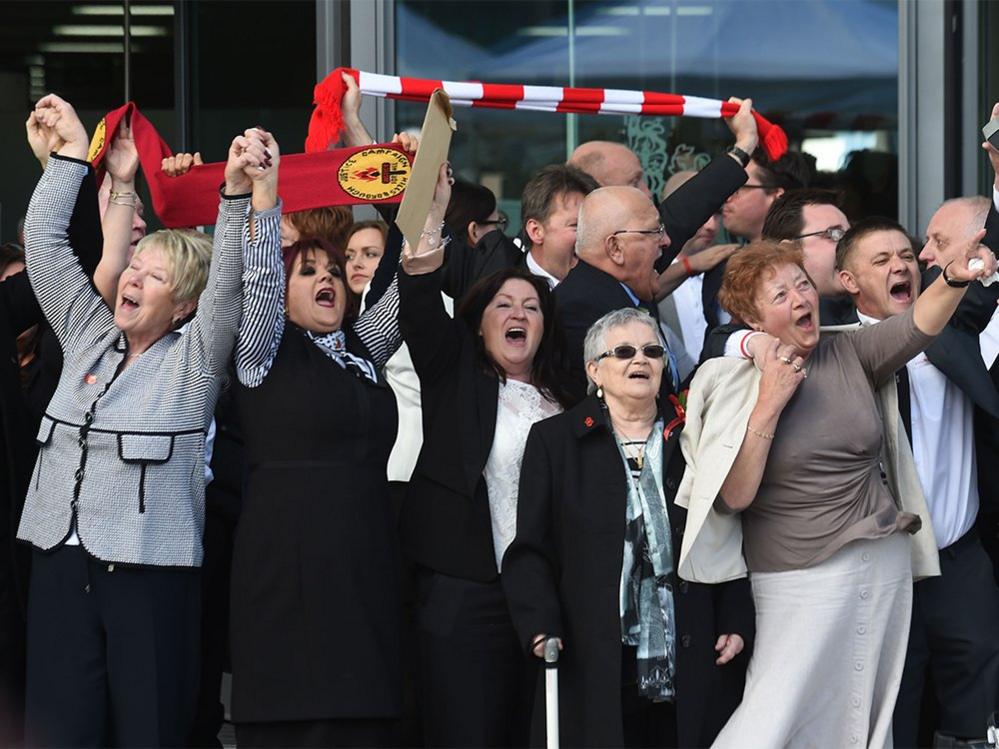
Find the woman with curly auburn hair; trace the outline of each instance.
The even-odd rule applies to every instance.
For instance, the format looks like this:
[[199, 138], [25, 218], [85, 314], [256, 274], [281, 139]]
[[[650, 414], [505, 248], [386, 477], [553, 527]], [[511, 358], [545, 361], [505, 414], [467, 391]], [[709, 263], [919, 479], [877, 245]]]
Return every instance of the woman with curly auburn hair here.
[[[742, 702], [713, 745], [722, 748], [743, 746], [748, 736], [758, 746], [892, 746], [892, 712], [902, 674], [912, 602], [912, 578], [939, 574], [935, 542], [908, 444], [900, 431], [893, 373], [930, 344], [955, 311], [968, 283], [996, 267], [990, 251], [978, 252], [978, 236], [961, 257], [902, 314], [872, 326], [820, 337], [817, 290], [805, 271], [800, 249], [764, 241], [752, 243], [730, 259], [719, 299], [729, 310], [759, 333], [746, 345], [756, 364], [737, 358], [713, 359], [702, 366], [692, 381], [681, 443], [688, 466], [676, 502], [688, 508], [688, 524], [680, 556], [679, 576], [695, 582], [715, 582], [749, 574], [757, 612], [757, 638]], [[968, 258], [981, 257], [985, 269], [968, 269]]]

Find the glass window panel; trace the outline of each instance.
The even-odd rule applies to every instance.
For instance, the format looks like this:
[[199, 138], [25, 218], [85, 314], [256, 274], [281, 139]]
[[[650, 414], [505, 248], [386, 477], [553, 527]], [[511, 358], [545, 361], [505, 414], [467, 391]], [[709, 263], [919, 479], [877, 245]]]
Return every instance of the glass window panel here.
[[[465, 3], [403, 0], [396, 4], [397, 72], [409, 76], [542, 85], [564, 85], [649, 90], [724, 99], [734, 95], [751, 97], [762, 112], [785, 127], [793, 147], [812, 153], [820, 164], [819, 184], [844, 189], [851, 215], [897, 214], [897, 154], [898, 7], [894, 0], [756, 0], [750, 3], [727, 0], [563, 0], [556, 2], [478, 1], [470, 14]], [[457, 112], [461, 136], [455, 143], [454, 161], [464, 177], [500, 180], [503, 198], [515, 199], [531, 174], [545, 164], [564, 159], [566, 148], [596, 138], [627, 142], [642, 157], [652, 188], [659, 190], [670, 172], [704, 162], [730, 143], [729, 131], [720, 120], [541, 114], [476, 109]], [[398, 104], [399, 125], [419, 124], [419, 106]]]

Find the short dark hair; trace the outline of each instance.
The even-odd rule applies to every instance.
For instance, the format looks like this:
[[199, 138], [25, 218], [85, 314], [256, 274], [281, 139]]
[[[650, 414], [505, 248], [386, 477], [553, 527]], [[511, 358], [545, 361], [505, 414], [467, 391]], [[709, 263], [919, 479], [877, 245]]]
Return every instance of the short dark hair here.
[[451, 197], [444, 216], [444, 221], [451, 234], [464, 240], [467, 236], [468, 223], [475, 222], [482, 223], [488, 219], [497, 206], [497, 201], [493, 192], [484, 186], [469, 181], [456, 179], [452, 186]]
[[521, 218], [524, 226], [530, 218], [542, 223], [546, 221], [554, 210], [555, 196], [577, 193], [587, 195], [600, 186], [594, 178], [577, 168], [566, 164], [557, 164], [542, 168], [526, 185], [522, 194], [522, 203]]
[[505, 382], [506, 372], [489, 355], [484, 346], [483, 338], [478, 334], [485, 309], [506, 282], [512, 279], [522, 280], [531, 284], [537, 292], [543, 317], [543, 331], [541, 341], [532, 364], [532, 382], [545, 396], [567, 408], [575, 404], [572, 393], [566, 385], [571, 379], [565, 361], [564, 335], [555, 306], [555, 296], [545, 280], [521, 267], [513, 266], [498, 271], [477, 281], [467, 292], [458, 309], [456, 317], [462, 320], [468, 328], [475, 342], [480, 360], [486, 369], [494, 371], [501, 380]]
[[297, 241], [281, 250], [285, 271], [286, 286], [285, 291], [286, 297], [289, 283], [296, 258], [302, 255], [302, 261], [313, 260], [317, 251], [323, 251], [331, 258], [339, 271], [339, 277], [343, 284], [346, 294], [346, 303], [341, 324], [341, 330], [357, 316], [359, 308], [359, 297], [351, 291], [347, 283], [346, 260], [343, 250], [325, 238], [321, 237], [309, 237]]
[[878, 216], [873, 216], [861, 220], [852, 226], [838, 242], [836, 250], [836, 269], [843, 269], [850, 255], [861, 240], [873, 233], [885, 231], [894, 231], [902, 233], [912, 244], [911, 238], [901, 224], [890, 218]]
[[813, 188], [800, 188], [786, 191], [772, 204], [765, 218], [761, 238], [778, 241], [795, 239], [802, 233], [804, 225], [803, 208], [810, 205], [831, 205], [840, 208], [837, 194], [833, 191]]
[[785, 190], [799, 189], [809, 187], [814, 179], [816, 170], [814, 157], [797, 151], [788, 151], [777, 160], [771, 160], [762, 148], [757, 148], [752, 155], [752, 160], [762, 172], [761, 183], [772, 190], [780, 188]]

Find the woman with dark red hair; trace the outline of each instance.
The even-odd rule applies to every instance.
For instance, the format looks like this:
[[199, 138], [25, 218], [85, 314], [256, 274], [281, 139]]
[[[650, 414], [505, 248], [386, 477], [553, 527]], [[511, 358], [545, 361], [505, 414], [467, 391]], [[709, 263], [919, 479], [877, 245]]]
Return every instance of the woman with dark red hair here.
[[[380, 300], [358, 318], [356, 299], [345, 283], [345, 258], [342, 250], [321, 239], [301, 239], [283, 250], [283, 264], [275, 256], [269, 276], [244, 279], [244, 284], [282, 285], [284, 302], [263, 313], [271, 317], [269, 340], [241, 340], [235, 361], [239, 382], [235, 395], [245, 442], [246, 474], [242, 512], [234, 544], [231, 590], [232, 715], [240, 746], [395, 746], [401, 707], [400, 598], [386, 468], [396, 433], [396, 403], [380, 369], [402, 343], [397, 323], [398, 297], [394, 280]], [[449, 175], [442, 169], [430, 214], [416, 252], [404, 251], [403, 266], [438, 265], [442, 259], [440, 229], [449, 195]], [[393, 277], [397, 263], [385, 263], [382, 273]], [[244, 313], [244, 329], [257, 329]]]

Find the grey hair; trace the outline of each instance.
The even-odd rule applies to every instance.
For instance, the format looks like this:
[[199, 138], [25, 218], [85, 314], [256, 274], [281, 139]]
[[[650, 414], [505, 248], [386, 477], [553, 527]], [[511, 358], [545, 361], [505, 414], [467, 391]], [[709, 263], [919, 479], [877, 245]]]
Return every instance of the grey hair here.
[[988, 198], [984, 196], [970, 196], [968, 197], [960, 197], [947, 200], [940, 206], [963, 206], [968, 212], [967, 236], [964, 240], [969, 240], [976, 233], [983, 228], [991, 206], [992, 201]]
[[[606, 314], [596, 321], [588, 330], [584, 342], [584, 369], [589, 362], [596, 361], [598, 357], [606, 351], [606, 335], [610, 330], [634, 322], [642, 323], [648, 326], [659, 341], [659, 329], [656, 322], [649, 312], [641, 308], [630, 307], [612, 311]], [[587, 372], [588, 388], [588, 393], [593, 393], [597, 388]]]

